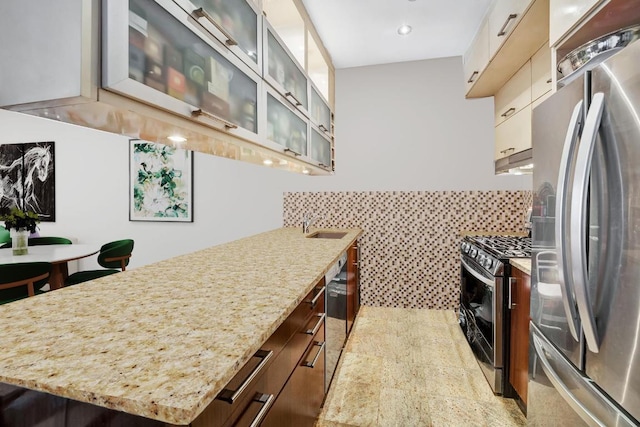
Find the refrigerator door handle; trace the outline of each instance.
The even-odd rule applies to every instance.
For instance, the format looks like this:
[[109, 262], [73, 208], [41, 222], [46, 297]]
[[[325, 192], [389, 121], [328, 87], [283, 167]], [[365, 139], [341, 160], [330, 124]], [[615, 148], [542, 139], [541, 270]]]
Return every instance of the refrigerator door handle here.
[[586, 249], [587, 241], [587, 202], [590, 173], [594, 150], [604, 108], [604, 93], [597, 93], [593, 96], [591, 105], [588, 111], [580, 145], [577, 153], [574, 180], [574, 192], [571, 202], [571, 212], [579, 213], [571, 223], [570, 231], [571, 259], [571, 271], [574, 281], [574, 289], [579, 312], [588, 349], [594, 353], [599, 353], [599, 340], [597, 334], [596, 324], [588, 288], [587, 255]]
[[566, 243], [566, 226], [565, 222], [569, 216], [565, 214], [567, 210], [567, 189], [572, 184], [569, 182], [571, 169], [570, 165], [576, 148], [583, 115], [583, 101], [581, 100], [575, 106], [569, 124], [563, 147], [558, 178], [555, 219], [556, 253], [558, 273], [559, 278], [562, 284], [562, 299], [569, 329], [571, 334], [575, 340], [579, 342], [578, 329], [578, 319], [574, 297], [572, 279], [566, 266], [566, 262], [569, 258], [566, 253], [568, 245]]

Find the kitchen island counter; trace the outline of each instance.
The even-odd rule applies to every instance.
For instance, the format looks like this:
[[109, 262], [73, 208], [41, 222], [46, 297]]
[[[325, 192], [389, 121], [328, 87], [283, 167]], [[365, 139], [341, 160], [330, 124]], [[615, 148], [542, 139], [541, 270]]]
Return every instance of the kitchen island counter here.
[[198, 416], [287, 317], [339, 257], [362, 232], [358, 229], [342, 230], [348, 233], [342, 239], [313, 239], [305, 237], [299, 228], [282, 228], [41, 295], [0, 306], [2, 328], [0, 381], [173, 424], [188, 424]]

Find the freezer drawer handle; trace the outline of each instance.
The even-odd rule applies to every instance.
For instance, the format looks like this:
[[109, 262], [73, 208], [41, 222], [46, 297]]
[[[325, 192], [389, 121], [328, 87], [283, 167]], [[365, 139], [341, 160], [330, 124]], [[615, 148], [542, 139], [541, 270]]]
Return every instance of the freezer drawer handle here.
[[577, 152], [574, 176], [573, 195], [571, 202], [571, 213], [579, 213], [576, 220], [571, 221], [570, 228], [570, 237], [571, 253], [575, 255], [571, 256], [571, 268], [574, 279], [574, 290], [585, 337], [589, 350], [594, 353], [599, 353], [599, 342], [594, 314], [588, 288], [587, 255], [586, 241], [587, 237], [584, 230], [588, 229], [587, 216], [587, 203], [589, 182], [594, 149], [604, 109], [604, 93], [596, 93], [593, 97], [587, 115], [580, 145]]
[[217, 28], [227, 39], [225, 43], [229, 46], [233, 46], [238, 45], [237, 41], [219, 24], [214, 20], [212, 16], [201, 7], [194, 10], [193, 14], [199, 18], [204, 18]]
[[267, 363], [273, 355], [273, 351], [262, 350], [258, 350], [254, 356], [262, 359], [260, 363], [256, 366], [239, 387], [236, 391], [224, 388], [217, 397], [217, 398], [231, 404], [234, 403], [254, 379], [266, 365]]
[[[561, 293], [565, 312], [570, 332], [575, 340], [579, 342], [578, 333], [578, 326], [576, 306], [573, 296], [573, 292], [572, 277], [565, 267], [565, 262], [568, 258], [566, 255], [567, 246], [565, 242], [566, 235], [565, 230], [565, 225], [568, 215], [565, 215], [567, 202], [567, 196], [566, 189], [571, 187], [572, 183], [569, 180], [569, 173], [572, 169], [570, 164], [576, 147], [582, 122], [583, 110], [583, 101], [581, 100], [575, 106], [570, 121], [564, 143], [561, 158], [558, 178], [555, 219], [556, 255], [558, 274], [562, 287]], [[536, 263], [538, 259], [536, 255]]]
[[499, 32], [497, 34], [498, 37], [502, 37], [502, 36], [506, 35], [506, 28], [509, 24], [511, 20], [515, 19], [519, 15], [515, 14], [509, 14], [507, 18]]

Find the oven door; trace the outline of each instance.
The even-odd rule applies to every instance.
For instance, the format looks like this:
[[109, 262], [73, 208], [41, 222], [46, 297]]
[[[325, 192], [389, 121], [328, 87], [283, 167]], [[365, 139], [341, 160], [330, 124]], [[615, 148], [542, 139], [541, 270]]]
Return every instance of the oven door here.
[[502, 389], [501, 371], [503, 367], [502, 304], [502, 277], [494, 277], [477, 265], [474, 260], [462, 254], [461, 259], [461, 281], [460, 314], [462, 325], [472, 349], [495, 393], [500, 393]]

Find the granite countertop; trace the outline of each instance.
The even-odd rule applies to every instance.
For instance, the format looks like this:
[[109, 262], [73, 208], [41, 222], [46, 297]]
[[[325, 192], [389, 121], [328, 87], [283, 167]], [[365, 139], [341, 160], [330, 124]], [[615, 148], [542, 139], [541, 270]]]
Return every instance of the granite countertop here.
[[0, 306], [0, 320], [2, 327], [0, 381], [175, 424], [187, 424], [195, 419], [295, 308], [328, 269], [361, 233], [360, 229], [348, 229], [348, 234], [341, 239], [307, 239], [299, 228], [282, 228], [41, 295]]
[[512, 265], [528, 275], [531, 275], [531, 259], [529, 258], [513, 258], [508, 261], [512, 264]]

